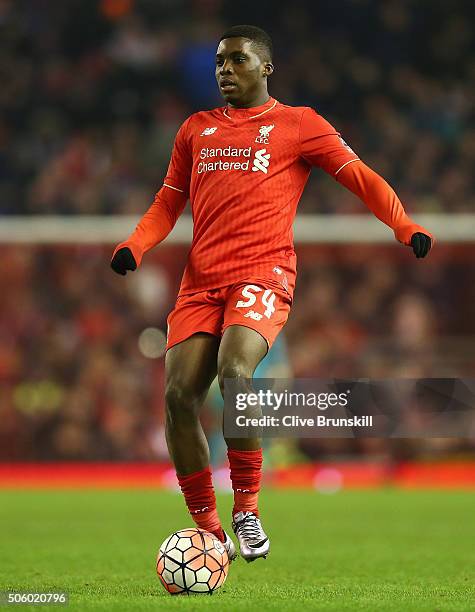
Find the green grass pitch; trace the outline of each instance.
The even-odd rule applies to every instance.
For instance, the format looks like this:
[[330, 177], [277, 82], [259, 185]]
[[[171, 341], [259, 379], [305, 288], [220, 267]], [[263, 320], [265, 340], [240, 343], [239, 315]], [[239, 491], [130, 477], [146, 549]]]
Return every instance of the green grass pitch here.
[[[162, 540], [172, 531], [192, 525], [179, 494], [160, 491], [0, 491], [0, 590], [70, 591], [70, 610], [153, 610], [280, 611], [313, 610], [352, 611], [407, 610], [422, 611], [475, 610], [475, 494], [441, 491], [435, 492], [388, 490], [343, 492], [329, 496], [307, 491], [264, 491], [261, 495], [261, 514], [272, 543], [269, 559], [247, 564], [241, 558], [232, 563], [226, 584], [214, 595], [172, 597], [165, 592], [155, 575], [155, 555]], [[220, 495], [218, 501], [222, 517], [229, 518], [231, 495]], [[38, 610], [38, 607], [14, 606], [18, 609]]]

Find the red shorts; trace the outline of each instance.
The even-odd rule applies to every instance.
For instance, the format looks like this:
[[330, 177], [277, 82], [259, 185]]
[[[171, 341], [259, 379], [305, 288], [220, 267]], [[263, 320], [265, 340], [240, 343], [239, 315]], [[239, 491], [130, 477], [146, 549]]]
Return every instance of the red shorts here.
[[287, 320], [292, 302], [290, 295], [277, 282], [254, 278], [224, 287], [212, 289], [178, 297], [174, 308], [167, 317], [167, 350], [198, 332], [206, 332], [218, 337], [222, 336], [226, 328], [232, 325], [241, 325], [255, 330], [263, 336], [270, 348]]

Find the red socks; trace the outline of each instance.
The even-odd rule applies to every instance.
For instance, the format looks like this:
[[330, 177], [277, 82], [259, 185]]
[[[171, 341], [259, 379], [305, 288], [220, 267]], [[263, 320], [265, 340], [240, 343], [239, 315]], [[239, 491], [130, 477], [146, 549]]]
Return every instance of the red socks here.
[[211, 471], [209, 467], [203, 470], [186, 476], [177, 476], [179, 484], [185, 498], [186, 504], [197, 527], [212, 533], [223, 542], [225, 538], [217, 512], [215, 495], [212, 482]]
[[242, 511], [244, 512], [248, 511], [252, 512], [258, 516], [258, 495], [260, 487], [262, 472], [262, 449], [243, 451], [228, 449], [228, 455], [230, 466], [230, 473], [234, 494], [234, 498], [233, 517], [236, 512]]
[[[184, 496], [187, 507], [197, 527], [212, 533], [223, 542], [225, 538], [216, 507], [216, 500], [212, 480], [210, 466], [202, 470], [185, 476], [177, 476], [179, 484]], [[252, 512], [258, 516], [258, 500], [262, 471], [262, 449], [246, 451], [228, 449], [228, 455], [230, 466], [230, 472], [234, 495], [233, 515], [240, 511], [244, 512], [248, 511]]]

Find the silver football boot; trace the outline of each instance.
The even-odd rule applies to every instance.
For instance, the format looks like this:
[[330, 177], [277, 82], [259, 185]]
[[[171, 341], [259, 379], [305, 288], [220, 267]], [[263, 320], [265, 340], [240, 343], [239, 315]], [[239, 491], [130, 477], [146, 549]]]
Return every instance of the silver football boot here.
[[234, 514], [232, 526], [234, 532], [238, 538], [241, 555], [248, 563], [260, 557], [266, 558], [270, 548], [270, 542], [263, 529], [259, 519], [253, 512], [238, 512]]
[[237, 558], [237, 552], [234, 543], [228, 534], [223, 530], [226, 539], [223, 545], [227, 552], [228, 556], [230, 562]]

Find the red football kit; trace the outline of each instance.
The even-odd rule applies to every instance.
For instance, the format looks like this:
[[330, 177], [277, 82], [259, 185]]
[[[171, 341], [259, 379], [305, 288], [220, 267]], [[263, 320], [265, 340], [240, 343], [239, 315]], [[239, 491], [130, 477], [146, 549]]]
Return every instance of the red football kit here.
[[295, 285], [296, 265], [292, 226], [298, 203], [313, 165], [321, 168], [361, 198], [377, 217], [393, 229], [398, 240], [409, 246], [413, 233], [420, 231], [430, 236], [429, 232], [411, 221], [392, 188], [378, 175], [363, 163], [330, 123], [309, 107], [290, 107], [270, 98], [263, 106], [240, 110], [229, 106], [195, 113], [185, 121], [177, 133], [167, 175], [151, 206], [127, 241], [118, 245], [114, 252], [125, 246], [130, 247], [138, 266], [144, 253], [162, 241], [173, 228], [189, 198], [193, 219], [193, 238], [176, 305], [168, 318], [167, 349], [200, 330], [220, 336], [229, 325], [240, 324], [254, 329], [266, 338], [269, 348], [287, 320]]

